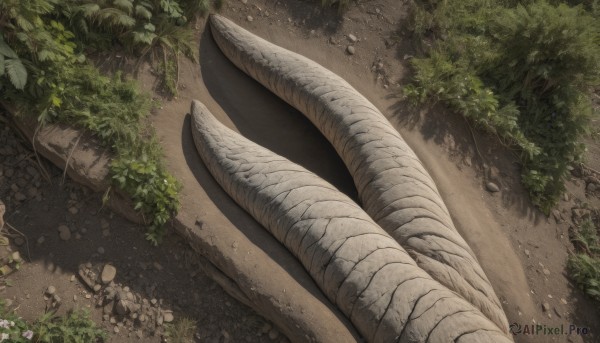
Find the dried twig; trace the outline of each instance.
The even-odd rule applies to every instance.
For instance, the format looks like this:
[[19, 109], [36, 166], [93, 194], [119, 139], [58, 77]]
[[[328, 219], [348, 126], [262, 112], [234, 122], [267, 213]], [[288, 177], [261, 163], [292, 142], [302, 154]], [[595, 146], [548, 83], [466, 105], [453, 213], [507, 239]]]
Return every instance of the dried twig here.
[[82, 136], [83, 136], [84, 132], [82, 132], [78, 137], [74, 145], [71, 149], [67, 158], [65, 165], [61, 182], [61, 185], [65, 185], [64, 184], [68, 169], [70, 160], [71, 160], [73, 154], [79, 143]]

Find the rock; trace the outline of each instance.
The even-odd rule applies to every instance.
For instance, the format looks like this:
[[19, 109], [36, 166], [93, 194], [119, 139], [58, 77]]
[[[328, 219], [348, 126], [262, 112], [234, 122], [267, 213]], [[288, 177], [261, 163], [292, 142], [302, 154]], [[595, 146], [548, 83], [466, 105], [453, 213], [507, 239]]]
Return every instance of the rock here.
[[169, 323], [173, 321], [174, 319], [174, 317], [172, 311], [166, 311], [164, 312], [163, 313], [164, 322], [166, 323]]
[[278, 329], [277, 331], [275, 328], [273, 328], [269, 331], [268, 335], [271, 340], [275, 340], [279, 335]]
[[19, 252], [18, 251], [14, 251], [16, 252], [13, 252], [11, 256], [12, 260], [18, 263], [22, 261], [22, 259]]
[[117, 326], [115, 326], [113, 330], [115, 334], [118, 334], [120, 331], [119, 327]]
[[496, 183], [492, 182], [488, 182], [486, 185], [487, 190], [492, 193], [499, 192], [500, 190], [499, 186]]
[[338, 43], [334, 36], [331, 36], [329, 39], [329, 43], [333, 45], [337, 45]]
[[348, 45], [346, 50], [348, 54], [353, 55], [355, 54], [355, 47], [350, 45], [349, 47]]
[[589, 193], [592, 193], [596, 191], [597, 187], [598, 186], [594, 183], [588, 183], [586, 188]]
[[76, 215], [78, 212], [78, 208], [73, 206], [72, 208], [71, 206], [68, 210], [72, 215]]
[[252, 16], [248, 15], [247, 17], [247, 21], [252, 22], [254, 19]]
[[549, 311], [550, 307], [549, 303], [545, 302], [542, 304], [542, 308], [544, 312], [545, 312]]
[[550, 275], [550, 271], [546, 268], [543, 268], [543, 271], [544, 275], [548, 276]]
[[244, 4], [248, 4], [247, 3], [248, 0], [242, 0], [240, 1]]
[[108, 229], [104, 229], [102, 232], [102, 236], [105, 237], [111, 236], [110, 235], [110, 230]]
[[556, 222], [558, 223], [562, 221], [562, 217], [560, 211], [557, 209], [553, 209], [552, 212], [552, 214]]
[[119, 315], [123, 315], [127, 314], [128, 310], [127, 301], [125, 300], [120, 300], [115, 303], [115, 312]]
[[14, 196], [15, 200], [21, 202], [19, 201], [23, 201], [27, 199], [27, 198], [23, 193], [19, 192], [17, 192]]
[[77, 295], [73, 295], [73, 301], [77, 301], [78, 299]]
[[98, 247], [97, 251], [99, 254], [103, 254], [105, 253], [105, 249], [102, 247]]
[[117, 271], [117, 269], [113, 266], [109, 264], [105, 264], [101, 273], [101, 280], [103, 284], [108, 284], [112, 281], [113, 281], [116, 275]]
[[561, 304], [562, 302], [565, 306], [567, 304], [567, 300], [563, 298], [560, 298]]
[[50, 285], [51, 286], [48, 286], [45, 293], [48, 295], [54, 295], [56, 292], [56, 288], [54, 286]]
[[68, 241], [71, 237], [71, 232], [68, 226], [64, 225], [60, 225], [58, 228], [59, 234], [60, 239], [64, 241]]
[[95, 284], [93, 288], [94, 292], [96, 292], [96, 293], [101, 290], [101, 285], [99, 284]]
[[358, 40], [356, 36], [352, 34], [350, 34], [347, 36], [349, 41], [353, 43], [357, 42], [357, 40]]
[[530, 251], [526, 249], [525, 248], [525, 252], [524, 250], [526, 256], [529, 257], [530, 257]]

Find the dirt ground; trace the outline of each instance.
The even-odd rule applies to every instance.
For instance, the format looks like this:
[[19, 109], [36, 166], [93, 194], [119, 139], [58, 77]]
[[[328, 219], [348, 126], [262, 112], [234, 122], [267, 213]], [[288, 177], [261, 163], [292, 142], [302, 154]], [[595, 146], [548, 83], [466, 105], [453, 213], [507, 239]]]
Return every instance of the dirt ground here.
[[[321, 10], [309, 1], [229, 0], [220, 13], [268, 40], [313, 59], [342, 76], [383, 111], [413, 148], [435, 180], [459, 230], [475, 252], [501, 300], [511, 323], [588, 328], [589, 335], [516, 335], [516, 342], [600, 342], [600, 307], [577, 289], [567, 276], [566, 260], [573, 247], [569, 240], [569, 230], [587, 214], [597, 219], [600, 202], [594, 184], [599, 176], [576, 170], [558, 207], [550, 216], [545, 216], [531, 205], [520, 183], [519, 167], [512, 151], [498, 144], [495, 138], [470, 129], [463, 119], [438, 107], [416, 112], [399, 100], [399, 90], [407, 75], [407, 59], [414, 54], [409, 41], [402, 33], [405, 6], [394, 0], [361, 1], [342, 14], [330, 9]], [[43, 299], [48, 286], [53, 285], [62, 299], [61, 311], [77, 306], [90, 308], [93, 317], [111, 333], [110, 342], [160, 341], [163, 325], [157, 325], [158, 318], [173, 310], [174, 318], [191, 317], [199, 323], [196, 337], [198, 342], [287, 341], [272, 325], [227, 295], [199, 269], [196, 254], [177, 235], [171, 234], [159, 248], [152, 247], [143, 239], [143, 230], [102, 208], [101, 195], [91, 194], [68, 180], [62, 185], [62, 172], [44, 162], [52, 176], [50, 182], [34, 172], [37, 164], [31, 152], [4, 128], [0, 137], [0, 197], [7, 205], [6, 221], [28, 236], [31, 262], [25, 262], [19, 271], [9, 276], [10, 285], [0, 290], [2, 298], [10, 299], [21, 315], [28, 319], [36, 318], [53, 299]], [[204, 208], [203, 220], [210, 225], [226, 227], [256, 225], [212, 183], [198, 184], [197, 177], [209, 178], [190, 145], [187, 113], [192, 99], [201, 100], [222, 121], [248, 138], [314, 171], [352, 197], [357, 197], [350, 176], [331, 146], [305, 118], [238, 70], [221, 54], [201, 19], [197, 22], [200, 65], [180, 59], [180, 92], [176, 99], [162, 99], [162, 106], [151, 119], [165, 150], [168, 167], [186, 186], [181, 194], [186, 206]], [[117, 268], [116, 288], [128, 287], [137, 303], [150, 302], [147, 322], [141, 323], [138, 319], [120, 318], [111, 314], [106, 317], [102, 307], [96, 307], [97, 299], [77, 276], [79, 265], [89, 263], [95, 268], [109, 262]], [[589, 141], [588, 165], [600, 171], [600, 149], [597, 142]], [[155, 82], [148, 69], [137, 76], [145, 88], [155, 91]], [[62, 240], [58, 228], [67, 224], [72, 235], [68, 240]], [[485, 185], [491, 181], [499, 185], [501, 192], [489, 193]], [[27, 259], [27, 244], [16, 246], [12, 247]], [[197, 196], [202, 187], [213, 187], [206, 198]]]

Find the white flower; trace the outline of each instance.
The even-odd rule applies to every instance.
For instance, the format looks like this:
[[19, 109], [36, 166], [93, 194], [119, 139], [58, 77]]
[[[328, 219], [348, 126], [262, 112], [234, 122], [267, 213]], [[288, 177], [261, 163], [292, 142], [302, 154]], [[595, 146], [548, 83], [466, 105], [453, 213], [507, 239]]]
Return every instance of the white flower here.
[[15, 324], [15, 322], [14, 321], [10, 321], [10, 325], [12, 328]]
[[2, 333], [0, 336], [0, 342], [4, 342], [2, 341], [9, 339], [9, 334], [5, 333]]
[[31, 340], [33, 336], [33, 332], [30, 330], [25, 331], [22, 335], [22, 337], [27, 338], [25, 339]]
[[0, 327], [2, 328], [6, 328], [7, 330], [10, 326], [9, 322], [6, 320], [2, 319], [1, 321], [0, 319]]

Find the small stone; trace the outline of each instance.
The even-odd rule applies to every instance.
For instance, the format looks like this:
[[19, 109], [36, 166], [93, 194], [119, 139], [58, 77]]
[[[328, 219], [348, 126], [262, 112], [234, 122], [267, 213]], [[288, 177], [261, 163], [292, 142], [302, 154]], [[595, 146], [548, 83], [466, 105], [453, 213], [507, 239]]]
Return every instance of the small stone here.
[[143, 332], [140, 328], [139, 330], [136, 330], [136, 335], [138, 339], [142, 339], [143, 337]]
[[71, 237], [71, 232], [68, 226], [64, 225], [60, 225], [58, 228], [59, 234], [60, 239], [64, 241], [68, 241]]
[[94, 292], [97, 292], [101, 290], [101, 285], [99, 284], [95, 284], [93, 288]]
[[158, 300], [154, 298], [150, 300], [150, 302], [152, 305], [156, 305], [158, 301], [156, 301]]
[[27, 198], [23, 193], [19, 192], [17, 192], [14, 196], [15, 200], [20, 201], [18, 202], [26, 200]]
[[163, 314], [164, 321], [165, 323], [169, 323], [173, 321], [174, 319], [173, 313], [170, 311], [165, 311]]
[[18, 263], [22, 261], [22, 259], [19, 252], [18, 251], [14, 251], [16, 252], [13, 252], [11, 256], [12, 260]]
[[272, 328], [269, 332], [269, 334], [268, 335], [271, 340], [275, 340], [279, 335], [278, 329], [277, 331], [275, 328]]
[[254, 19], [252, 16], [248, 15], [247, 17], [247, 21], [252, 22]]
[[56, 290], [57, 289], [53, 286], [51, 285], [49, 286], [48, 286], [45, 293], [48, 295], [52, 295], [55, 294]]
[[546, 268], [543, 268], [543, 273], [547, 276], [549, 276], [550, 275], [550, 271]]
[[244, 4], [248, 4], [247, 3], [248, 0], [242, 0], [240, 1]]
[[71, 275], [70, 280], [70, 282], [74, 282], [76, 280], [76, 276], [75, 275]]
[[104, 229], [102, 232], [102, 236], [105, 237], [111, 236], [110, 235], [110, 230], [108, 229]]
[[101, 280], [103, 284], [108, 284], [112, 281], [113, 281], [116, 275], [117, 271], [117, 269], [113, 266], [109, 264], [105, 264], [101, 273]]
[[25, 242], [25, 240], [24, 239], [20, 237], [16, 237], [14, 240], [14, 244], [17, 246], [22, 246]]
[[163, 315], [159, 315], [157, 319], [156, 323], [158, 326], [162, 326], [164, 319], [162, 316]]
[[81, 234], [86, 234], [87, 233], [87, 229], [85, 228], [81, 228], [80, 230]]
[[115, 312], [120, 315], [125, 315], [128, 311], [127, 302], [124, 300], [119, 300], [119, 301], [115, 303]]
[[549, 303], [545, 302], [542, 304], [542, 308], [544, 312], [545, 312], [549, 311], [550, 307]]
[[567, 300], [563, 298], [560, 299], [561, 303], [564, 303], [562, 304], [567, 305]]
[[91, 297], [91, 294], [85, 294], [85, 298], [87, 299], [91, 299], [92, 295]]
[[526, 249], [525, 248], [525, 252], [524, 250], [526, 256], [529, 257], [530, 257], [530, 251]]
[[103, 247], [99, 247], [97, 250], [97, 251], [99, 254], [103, 254], [105, 253], [105, 249]]
[[353, 55], [355, 54], [355, 47], [350, 45], [349, 47], [348, 45], [346, 50], [348, 54]]
[[347, 36], [349, 41], [353, 43], [357, 42], [357, 40], [358, 40], [356, 36], [352, 34], [350, 34]]
[[546, 295], [549, 296], [547, 297], [551, 299], [554, 297], [550, 294]]
[[147, 320], [147, 316], [145, 314], [141, 314], [139, 317], [139, 321], [141, 322], [145, 322]]
[[588, 183], [587, 187], [587, 191], [590, 193], [592, 193], [596, 191], [597, 187], [598, 186], [594, 183]]
[[499, 186], [493, 182], [488, 182], [486, 185], [487, 190], [492, 193], [499, 192], [500, 190]]
[[119, 327], [117, 326], [115, 326], [113, 330], [115, 334], [118, 334], [120, 331]]
[[78, 299], [77, 295], [73, 295], [73, 301], [77, 301]]
[[78, 212], [79, 211], [78, 208], [73, 206], [74, 207], [70, 207], [68, 211], [73, 215], [76, 215]]

